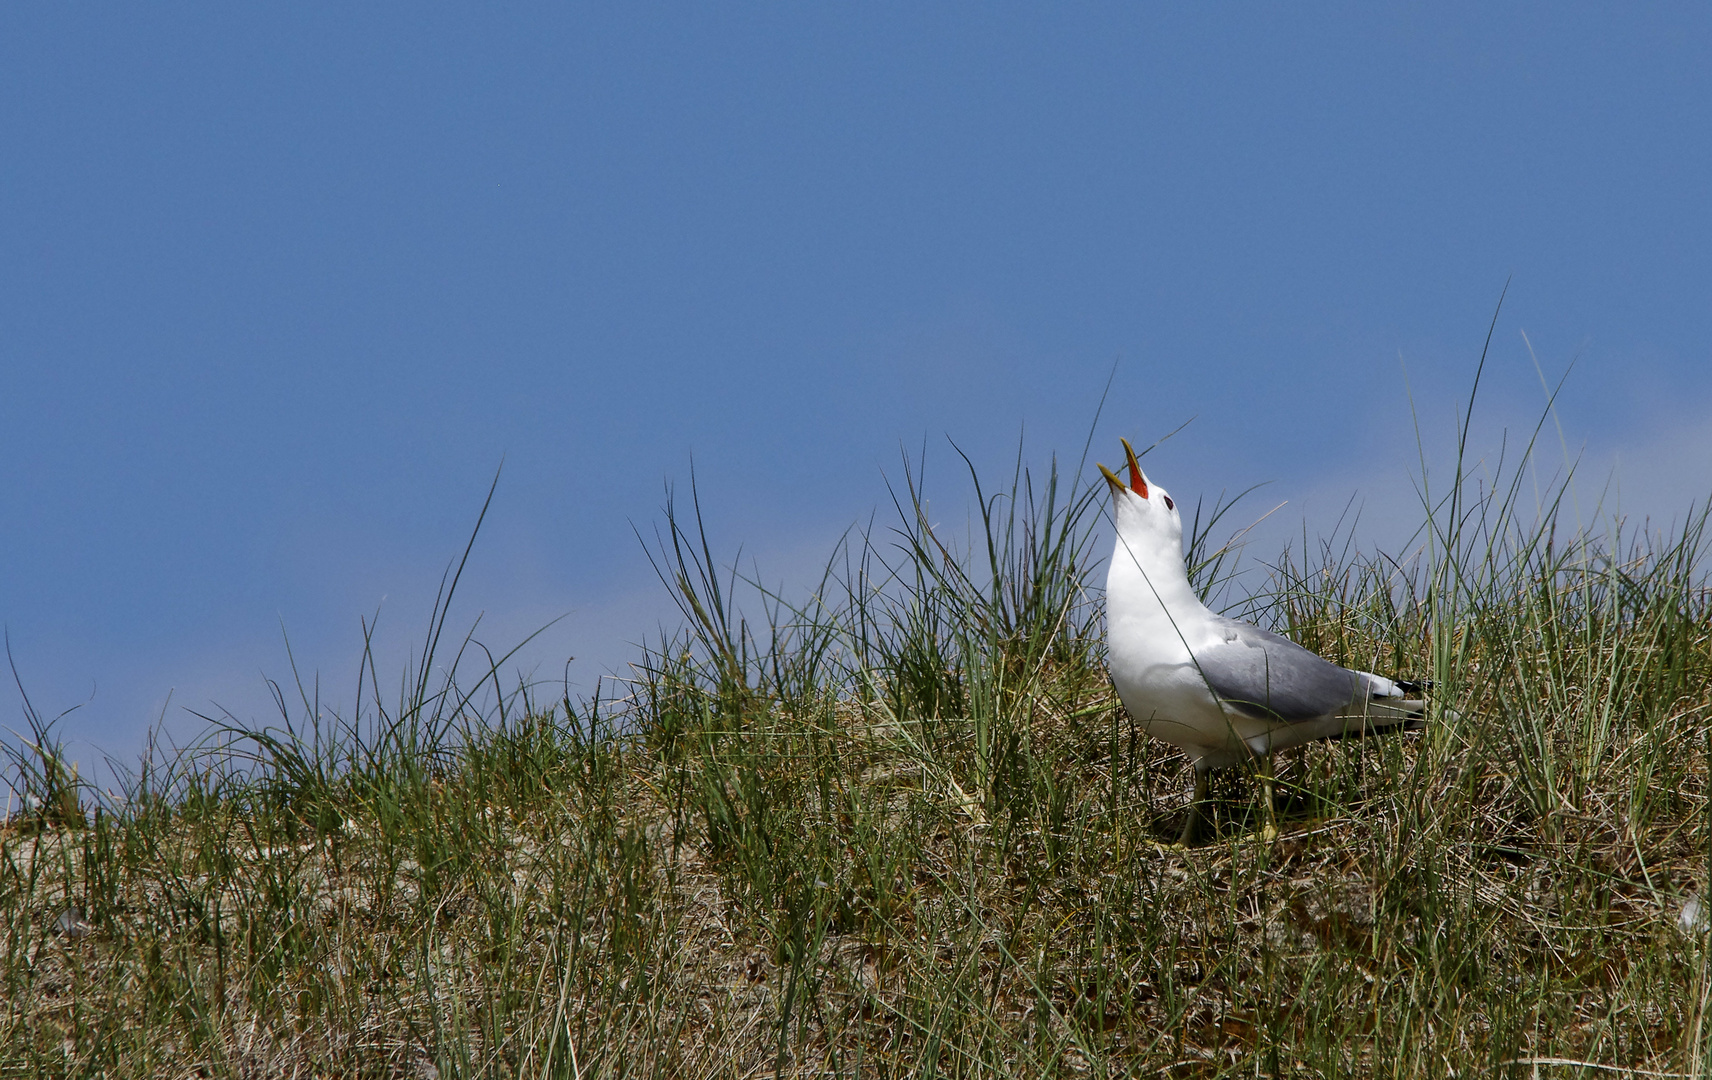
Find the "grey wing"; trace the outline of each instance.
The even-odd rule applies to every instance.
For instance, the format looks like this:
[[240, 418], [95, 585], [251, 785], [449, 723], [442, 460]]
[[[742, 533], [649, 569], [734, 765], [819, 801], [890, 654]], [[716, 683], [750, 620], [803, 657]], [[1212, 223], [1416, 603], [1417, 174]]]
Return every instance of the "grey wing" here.
[[1294, 723], [1325, 717], [1351, 706], [1362, 683], [1359, 674], [1334, 664], [1287, 639], [1248, 624], [1222, 618], [1218, 622], [1223, 638], [1193, 655], [1211, 691], [1226, 704], [1256, 718]]

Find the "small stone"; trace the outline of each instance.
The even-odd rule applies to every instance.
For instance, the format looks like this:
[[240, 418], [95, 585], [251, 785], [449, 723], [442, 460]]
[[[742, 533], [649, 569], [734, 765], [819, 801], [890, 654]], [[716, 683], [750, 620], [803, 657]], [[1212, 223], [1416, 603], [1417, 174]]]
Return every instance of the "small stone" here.
[[75, 940], [81, 939], [93, 933], [93, 927], [79, 907], [73, 904], [65, 909], [56, 920], [53, 927], [53, 933]]
[[1695, 896], [1691, 896], [1684, 903], [1677, 921], [1680, 928], [1687, 934], [1703, 932], [1712, 927], [1712, 914], [1705, 903]]

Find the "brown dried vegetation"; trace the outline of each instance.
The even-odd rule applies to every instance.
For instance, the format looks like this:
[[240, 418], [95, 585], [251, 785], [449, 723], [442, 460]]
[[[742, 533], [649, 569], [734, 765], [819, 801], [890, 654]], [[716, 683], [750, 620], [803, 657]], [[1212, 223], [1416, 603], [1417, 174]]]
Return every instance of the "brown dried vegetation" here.
[[[912, 477], [894, 536], [843, 548], [813, 599], [799, 608], [752, 589], [761, 622], [746, 624], [701, 532], [669, 511], [658, 566], [684, 606], [688, 630], [647, 650], [621, 700], [543, 704], [524, 694], [474, 699], [419, 677], [392, 711], [376, 700], [348, 724], [305, 700], [305, 720], [261, 732], [227, 726], [191, 752], [146, 763], [123, 797], [92, 803], [39, 718], [14, 778], [34, 799], [0, 831], [0, 1076], [1357, 1076], [1710, 1075], [1712, 981], [1703, 906], [1712, 823], [1712, 606], [1699, 566], [1699, 524], [1667, 537], [1557, 540], [1554, 506], [1521, 516], [1514, 491], [1433, 501], [1414, 562], [1325, 556], [1315, 568], [1286, 558], [1240, 609], [1343, 663], [1436, 680], [1435, 713], [1425, 734], [1315, 745], [1280, 761], [1284, 837], [1266, 846], [1251, 831], [1248, 778], [1221, 778], [1215, 841], [1189, 853], [1166, 850], [1188, 795], [1187, 765], [1133, 728], [1105, 683], [1088, 549], [1099, 506], [1086, 491], [1035, 493], [1022, 473], [982, 509], [966, 551], [930, 531]], [[1197, 523], [1196, 573], [1214, 594], [1234, 587]]]

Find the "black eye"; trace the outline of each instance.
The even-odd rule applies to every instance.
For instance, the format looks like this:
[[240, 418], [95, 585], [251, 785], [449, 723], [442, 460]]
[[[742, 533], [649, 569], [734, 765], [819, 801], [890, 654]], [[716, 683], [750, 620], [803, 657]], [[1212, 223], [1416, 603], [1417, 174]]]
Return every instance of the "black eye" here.
[[1164, 495], [1163, 498], [1166, 506], [1168, 510], [1174, 509], [1174, 503], [1169, 495]]

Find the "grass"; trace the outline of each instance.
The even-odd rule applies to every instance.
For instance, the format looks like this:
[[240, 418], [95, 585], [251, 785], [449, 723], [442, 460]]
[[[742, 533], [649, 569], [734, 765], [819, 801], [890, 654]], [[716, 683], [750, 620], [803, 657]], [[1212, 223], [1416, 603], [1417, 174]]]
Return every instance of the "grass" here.
[[1192, 774], [1180, 755], [1136, 732], [1102, 671], [1098, 531], [1105, 487], [1017, 465], [1001, 490], [978, 489], [966, 538], [930, 527], [920, 476], [906, 468], [890, 529], [847, 537], [811, 596], [795, 602], [726, 570], [691, 508], [669, 505], [650, 550], [685, 624], [640, 652], [632, 678], [580, 701], [501, 686], [501, 658], [444, 634], [457, 574], [448, 576], [423, 650], [395, 696], [383, 694], [368, 653], [355, 712], [336, 715], [301, 681], [276, 690], [282, 719], [265, 731], [217, 721], [201, 744], [147, 756], [116, 797], [93, 792], [66, 761], [52, 723], [25, 703], [30, 739], [12, 749], [13, 783], [29, 800], [0, 830], [0, 1076], [1324, 1077], [1712, 1076], [1712, 941], [1679, 915], [1690, 893], [1705, 895], [1712, 830], [1712, 594], [1704, 575], [1704, 511], [1671, 533], [1573, 525], [1562, 479], [1535, 500], [1532, 443], [1509, 465], [1457, 468], [1441, 490], [1424, 482], [1418, 556], [1401, 562], [1330, 543], [1287, 552], [1249, 592], [1211, 536], [1227, 504], [1196, 515], [1192, 558], [1203, 589], [1341, 663], [1436, 681], [1433, 723], [1424, 734], [1314, 745], [1280, 761], [1282, 841], [1255, 840], [1246, 777], [1220, 780], [1214, 842], [1184, 854], [1160, 849], [1179, 826]]

